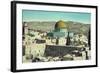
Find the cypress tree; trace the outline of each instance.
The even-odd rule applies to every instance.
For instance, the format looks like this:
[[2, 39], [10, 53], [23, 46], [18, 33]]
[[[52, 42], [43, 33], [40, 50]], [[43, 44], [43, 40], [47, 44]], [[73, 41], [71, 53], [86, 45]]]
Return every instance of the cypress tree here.
[[69, 33], [68, 31], [67, 41], [66, 45], [70, 45], [70, 38]]
[[60, 44], [59, 43], [59, 38], [57, 37], [56, 41], [56, 45]]
[[88, 37], [88, 44], [90, 47], [91, 43], [91, 37], [90, 30], [89, 28]]

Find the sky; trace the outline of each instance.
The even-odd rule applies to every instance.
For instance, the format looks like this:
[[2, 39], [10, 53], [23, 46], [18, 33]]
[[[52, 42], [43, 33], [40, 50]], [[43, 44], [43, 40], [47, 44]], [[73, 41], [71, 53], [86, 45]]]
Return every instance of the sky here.
[[22, 13], [22, 20], [23, 22], [36, 21], [57, 21], [61, 20], [66, 21], [73, 21], [82, 23], [89, 24], [91, 23], [91, 14], [89, 13], [75, 12], [68, 12], [54, 11], [49, 11], [35, 10], [23, 10]]

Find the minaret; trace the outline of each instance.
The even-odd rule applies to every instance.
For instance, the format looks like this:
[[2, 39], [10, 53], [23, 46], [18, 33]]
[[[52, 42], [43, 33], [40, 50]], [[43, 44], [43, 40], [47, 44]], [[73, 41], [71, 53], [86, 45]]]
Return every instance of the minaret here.
[[25, 27], [24, 31], [25, 29], [25, 35], [28, 34], [28, 26], [26, 22], [24, 25]]

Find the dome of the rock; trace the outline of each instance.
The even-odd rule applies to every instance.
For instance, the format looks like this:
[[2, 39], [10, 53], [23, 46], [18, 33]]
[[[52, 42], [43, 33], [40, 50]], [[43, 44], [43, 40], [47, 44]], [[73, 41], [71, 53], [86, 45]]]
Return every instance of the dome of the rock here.
[[59, 21], [55, 24], [55, 29], [59, 29], [66, 28], [66, 25], [64, 21], [61, 20]]
[[63, 37], [67, 37], [68, 33], [66, 25], [64, 21], [60, 20], [61, 21], [56, 22], [55, 27], [55, 29], [51, 32], [47, 34], [49, 37], [54, 37], [52, 38], [60, 37], [58, 38]]

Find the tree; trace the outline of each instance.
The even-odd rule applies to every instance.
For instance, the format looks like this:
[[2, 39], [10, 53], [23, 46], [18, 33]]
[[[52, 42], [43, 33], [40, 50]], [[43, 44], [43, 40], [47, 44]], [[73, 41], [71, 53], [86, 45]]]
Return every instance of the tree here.
[[59, 38], [57, 37], [56, 41], [56, 45], [60, 44], [59, 43]]
[[88, 45], [91, 46], [91, 32], [89, 28], [88, 37]]
[[67, 41], [66, 45], [70, 45], [70, 38], [69, 33], [68, 31]]

